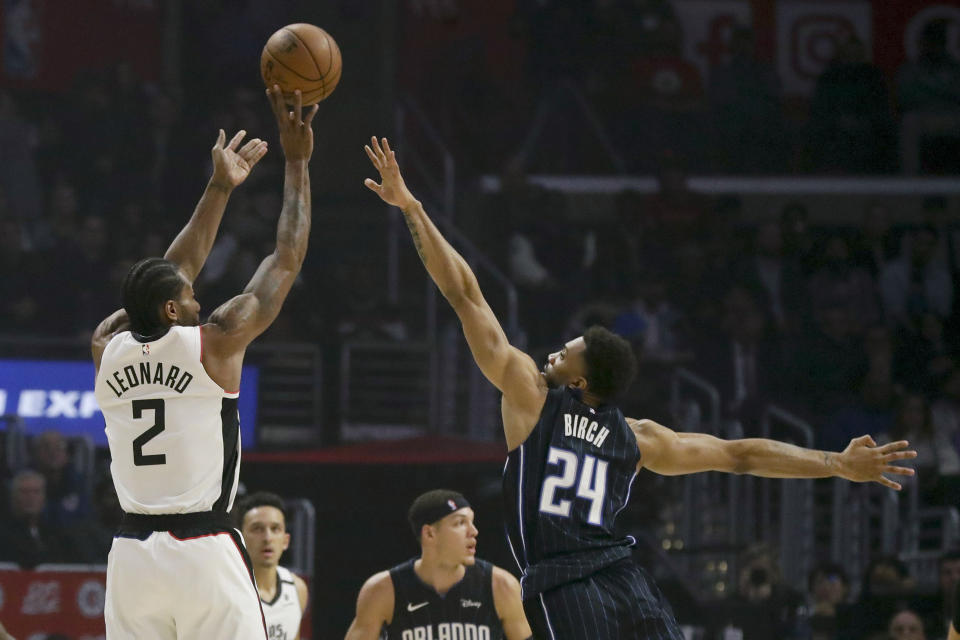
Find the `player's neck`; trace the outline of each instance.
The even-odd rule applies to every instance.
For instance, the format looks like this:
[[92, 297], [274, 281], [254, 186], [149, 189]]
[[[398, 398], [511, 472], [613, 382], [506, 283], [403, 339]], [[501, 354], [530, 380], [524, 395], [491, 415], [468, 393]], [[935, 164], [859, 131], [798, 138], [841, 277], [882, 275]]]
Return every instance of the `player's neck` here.
[[276, 593], [278, 585], [278, 573], [275, 565], [267, 566], [254, 566], [254, 573], [258, 590], [262, 599], [269, 601]]
[[443, 595], [464, 578], [466, 568], [463, 564], [447, 565], [428, 554], [424, 554], [414, 565], [414, 571], [421, 581], [435, 590], [438, 594]]

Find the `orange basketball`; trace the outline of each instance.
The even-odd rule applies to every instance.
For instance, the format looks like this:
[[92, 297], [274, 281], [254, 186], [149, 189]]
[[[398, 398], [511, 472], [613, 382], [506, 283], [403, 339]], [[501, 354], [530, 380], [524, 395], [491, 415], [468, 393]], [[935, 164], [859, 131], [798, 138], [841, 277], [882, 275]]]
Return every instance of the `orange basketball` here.
[[298, 23], [285, 26], [275, 32], [266, 42], [261, 55], [261, 75], [266, 86], [279, 85], [287, 103], [293, 103], [295, 89], [302, 91], [302, 105], [312, 105], [324, 99], [332, 93], [340, 79], [342, 67], [341, 53], [335, 40], [324, 30], [311, 24]]

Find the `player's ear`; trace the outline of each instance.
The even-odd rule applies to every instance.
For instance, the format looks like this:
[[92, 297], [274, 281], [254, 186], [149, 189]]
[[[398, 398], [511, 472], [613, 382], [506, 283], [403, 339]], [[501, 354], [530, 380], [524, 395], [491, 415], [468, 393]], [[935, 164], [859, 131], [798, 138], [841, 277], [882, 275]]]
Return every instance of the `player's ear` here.
[[175, 300], [167, 300], [163, 306], [163, 315], [166, 320], [171, 323], [176, 323], [178, 316], [178, 312], [176, 306]]
[[586, 379], [582, 376], [575, 376], [568, 384], [568, 386], [578, 389], [582, 391], [587, 389], [588, 384]]
[[284, 551], [288, 549], [290, 544], [291, 535], [289, 533], [285, 533], [284, 536], [283, 549]]
[[421, 542], [425, 542], [427, 540], [433, 540], [436, 536], [436, 532], [434, 528], [428, 524], [424, 524], [421, 529]]

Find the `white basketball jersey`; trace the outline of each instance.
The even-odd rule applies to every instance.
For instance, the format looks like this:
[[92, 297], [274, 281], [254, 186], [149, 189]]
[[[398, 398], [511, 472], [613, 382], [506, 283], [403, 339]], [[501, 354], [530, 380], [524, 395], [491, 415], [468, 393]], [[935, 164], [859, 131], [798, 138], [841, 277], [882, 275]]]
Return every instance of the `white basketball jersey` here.
[[294, 640], [299, 632], [302, 612], [292, 573], [287, 568], [277, 566], [277, 586], [275, 595], [272, 601], [268, 602], [261, 600], [262, 607], [269, 640]]
[[200, 327], [173, 326], [158, 340], [143, 343], [128, 331], [116, 335], [105, 348], [95, 385], [95, 395], [104, 416], [111, 457], [111, 474], [124, 512], [143, 514], [167, 514], [230, 510], [236, 493], [240, 456], [239, 416], [237, 409], [238, 392], [225, 392], [211, 379], [201, 364], [202, 344]]

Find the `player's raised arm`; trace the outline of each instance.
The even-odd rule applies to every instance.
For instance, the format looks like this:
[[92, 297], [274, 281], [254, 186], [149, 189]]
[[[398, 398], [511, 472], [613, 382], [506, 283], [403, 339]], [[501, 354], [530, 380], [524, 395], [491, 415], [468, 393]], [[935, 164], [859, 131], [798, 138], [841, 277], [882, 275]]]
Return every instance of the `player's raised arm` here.
[[879, 447], [868, 434], [852, 440], [843, 452], [830, 452], [805, 448], [769, 439], [754, 438], [734, 440], [724, 440], [707, 434], [676, 432], [653, 421], [627, 419], [636, 437], [641, 454], [641, 465], [656, 473], [664, 475], [680, 475], [706, 471], [719, 471], [773, 478], [812, 478], [839, 477], [856, 482], [877, 482], [892, 489], [900, 490], [902, 485], [887, 478], [884, 474], [912, 476], [915, 470], [894, 464], [896, 461], [916, 458], [916, 451], [907, 450], [908, 442], [902, 440]]
[[382, 626], [391, 623], [395, 601], [394, 587], [388, 571], [384, 571], [371, 576], [362, 587], [357, 600], [355, 617], [346, 633], [345, 640], [376, 640], [381, 637]]
[[[401, 209], [419, 255], [431, 277], [457, 314], [474, 358], [484, 375], [501, 391], [513, 415], [522, 415], [516, 423], [533, 428], [546, 397], [546, 384], [532, 359], [526, 354], [511, 346], [503, 330], [481, 292], [475, 275], [463, 258], [445, 239], [427, 215], [422, 205], [407, 188], [400, 172], [395, 154], [385, 137], [380, 143], [374, 136], [365, 151], [382, 178], [380, 183], [368, 178], [364, 184], [389, 204]], [[527, 434], [521, 429], [505, 423], [508, 448], [512, 449], [522, 443]]]
[[267, 143], [257, 138], [251, 139], [242, 147], [238, 148], [247, 132], [239, 130], [225, 146], [225, 132], [221, 129], [211, 152], [213, 164], [213, 173], [190, 219], [173, 241], [163, 257], [178, 265], [189, 282], [193, 282], [205, 263], [215, 240], [231, 191], [246, 179], [254, 166], [267, 153]]
[[313, 148], [313, 137], [311, 122], [319, 107], [315, 106], [304, 116], [302, 110], [301, 94], [297, 90], [292, 112], [287, 108], [278, 87], [266, 90], [279, 127], [281, 144], [285, 155], [285, 170], [283, 202], [278, 223], [275, 250], [262, 261], [243, 293], [226, 302], [211, 314], [204, 336], [209, 342], [211, 351], [225, 356], [241, 354], [248, 344], [271, 324], [278, 314], [287, 295], [302, 266], [306, 254], [311, 222], [311, 197], [308, 167]]

